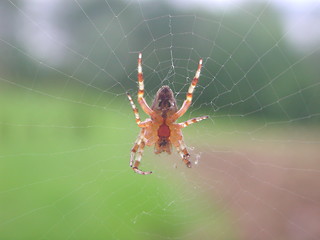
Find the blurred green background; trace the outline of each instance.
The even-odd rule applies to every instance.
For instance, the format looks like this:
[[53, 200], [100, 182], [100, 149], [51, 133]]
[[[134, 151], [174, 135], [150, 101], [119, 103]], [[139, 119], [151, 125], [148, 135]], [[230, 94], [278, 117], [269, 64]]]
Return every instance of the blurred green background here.
[[[311, 194], [314, 188], [302, 191], [304, 185], [313, 186], [319, 179], [318, 149], [319, 145], [320, 59], [320, 36], [307, 34], [320, 22], [320, 2], [308, 1], [295, 9], [290, 4], [259, 1], [230, 2], [225, 5], [216, 1], [187, 2], [145, 1], [51, 1], [22, 0], [0, 2], [0, 222], [0, 239], [271, 239], [291, 239], [295, 236], [317, 240], [319, 232], [313, 226], [318, 220], [311, 212], [318, 212], [320, 196]], [[200, 57], [204, 60], [203, 69], [192, 107], [182, 120], [208, 114], [210, 119], [184, 130], [185, 140], [190, 149], [195, 167], [189, 170], [183, 166], [177, 154], [155, 156], [151, 147], [143, 155], [141, 169], [155, 171], [151, 176], [138, 176], [128, 167], [130, 151], [139, 131], [125, 93], [129, 91], [135, 97], [137, 89], [136, 76], [137, 54], [143, 52], [143, 65], [147, 102], [151, 101], [158, 88], [166, 84], [173, 89], [179, 105], [181, 106]], [[300, 202], [301, 197], [314, 203], [310, 214]], [[295, 215], [306, 214], [305, 227]], [[290, 216], [298, 205], [302, 211]]]

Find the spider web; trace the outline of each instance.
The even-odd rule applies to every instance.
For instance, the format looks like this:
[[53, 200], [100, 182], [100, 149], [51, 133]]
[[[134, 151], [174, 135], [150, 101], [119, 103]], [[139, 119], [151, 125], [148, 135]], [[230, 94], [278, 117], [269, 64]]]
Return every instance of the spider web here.
[[[319, 239], [320, 205], [319, 182], [320, 178], [319, 159], [319, 90], [320, 4], [317, 0], [300, 3], [268, 1], [263, 2], [229, 1], [224, 4], [218, 1], [176, 1], [172, 3], [157, 1], [54, 1], [46, 2], [38, 0], [20, 1], [1, 1], [0, 56], [0, 136], [1, 140], [0, 157], [0, 233], [1, 239], [256, 239]], [[127, 90], [137, 99], [137, 62], [138, 52], [142, 52], [146, 99], [150, 104], [156, 92], [162, 85], [168, 85], [173, 91], [180, 107], [182, 103], [201, 57], [203, 67], [190, 109], [179, 121], [208, 114], [209, 119], [187, 127], [183, 132], [194, 167], [188, 170], [182, 163], [178, 154], [154, 156], [152, 148], [146, 148], [140, 169], [155, 172], [149, 176], [138, 176], [129, 167], [130, 150], [139, 131], [126, 95]], [[139, 108], [142, 119], [147, 117]]]

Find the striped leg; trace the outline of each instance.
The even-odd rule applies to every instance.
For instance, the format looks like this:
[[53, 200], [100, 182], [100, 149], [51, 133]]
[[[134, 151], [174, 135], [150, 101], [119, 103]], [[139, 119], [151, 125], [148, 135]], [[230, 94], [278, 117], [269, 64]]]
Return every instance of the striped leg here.
[[200, 59], [199, 62], [197, 70], [193, 79], [188, 90], [188, 92], [186, 96], [186, 100], [184, 101], [182, 106], [181, 107], [171, 118], [174, 120], [179, 118], [180, 117], [187, 111], [191, 104], [193, 95], [194, 88], [195, 88], [199, 79], [202, 65], [202, 59]]
[[143, 54], [139, 53], [138, 62], [138, 82], [139, 86], [138, 95], [138, 101], [142, 108], [145, 113], [151, 116], [152, 114], [153, 116], [153, 111], [148, 105], [143, 96], [144, 96], [144, 81], [142, 69], [142, 55]]
[[203, 116], [201, 117], [193, 118], [181, 123], [178, 123], [181, 128], [184, 128], [190, 125], [191, 124], [201, 121], [208, 118], [208, 116]]
[[140, 145], [142, 140], [140, 136], [142, 135], [140, 134], [136, 141], [135, 142], [135, 143], [132, 149], [131, 150], [130, 165], [131, 168], [133, 166], [134, 158], [138, 149]]
[[142, 171], [140, 170], [139, 167], [143, 152], [145, 145], [145, 144], [142, 140], [139, 146], [138, 144], [138, 148], [137, 151], [135, 155], [135, 159], [133, 168], [132, 169], [137, 173], [143, 175], [147, 175], [153, 173], [150, 171], [146, 171], [148, 172]]
[[146, 127], [151, 123], [151, 119], [146, 119], [145, 121], [141, 122], [141, 121], [138, 110], [134, 103], [130, 94], [128, 92], [127, 95], [129, 100], [134, 113], [135, 114], [136, 122], [137, 123], [139, 127], [144, 128], [142, 127]]
[[176, 144], [176, 148], [178, 152], [181, 157], [183, 162], [185, 163], [188, 168], [191, 168], [192, 166], [191, 162], [189, 161], [190, 155], [187, 150], [186, 147], [186, 146], [182, 140], [180, 141], [179, 142], [177, 146]]
[[138, 110], [135, 105], [132, 99], [132, 98], [128, 92], [127, 91], [127, 96], [128, 98], [134, 113], [136, 119], [136, 123], [139, 125], [141, 122], [141, 121]]

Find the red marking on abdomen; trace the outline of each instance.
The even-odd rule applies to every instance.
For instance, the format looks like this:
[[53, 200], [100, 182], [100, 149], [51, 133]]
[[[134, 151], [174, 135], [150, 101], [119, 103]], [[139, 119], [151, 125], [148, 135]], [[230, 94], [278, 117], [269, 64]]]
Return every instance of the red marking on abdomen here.
[[158, 132], [158, 136], [161, 137], [169, 137], [170, 135], [170, 131], [169, 127], [165, 124], [163, 124], [159, 127]]

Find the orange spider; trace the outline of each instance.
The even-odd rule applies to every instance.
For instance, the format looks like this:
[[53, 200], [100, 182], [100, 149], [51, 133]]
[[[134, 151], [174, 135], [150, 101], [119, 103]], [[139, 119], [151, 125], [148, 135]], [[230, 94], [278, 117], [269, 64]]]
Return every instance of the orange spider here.
[[158, 91], [152, 104], [151, 109], [148, 105], [143, 96], [144, 94], [144, 82], [142, 70], [142, 54], [139, 52], [138, 65], [138, 82], [139, 86], [138, 97], [138, 101], [144, 112], [151, 117], [142, 122], [137, 109], [129, 93], [127, 95], [132, 107], [136, 120], [136, 122], [141, 129], [140, 133], [131, 151], [130, 165], [136, 173], [145, 175], [153, 173], [150, 171], [141, 171], [139, 167], [145, 145], [150, 146], [154, 144], [155, 146], [154, 152], [157, 154], [164, 152], [171, 154], [172, 143], [176, 148], [186, 166], [190, 168], [192, 163], [189, 160], [190, 155], [187, 150], [183, 140], [181, 129], [193, 123], [195, 123], [208, 118], [208, 116], [204, 116], [191, 119], [181, 123], [176, 123], [174, 122], [185, 113], [191, 104], [194, 88], [195, 88], [199, 78], [202, 65], [202, 59], [200, 59], [198, 67], [187, 93], [186, 98], [181, 108], [178, 110], [175, 98], [171, 89], [167, 86], [162, 86]]

